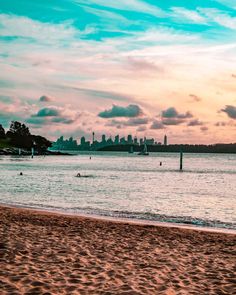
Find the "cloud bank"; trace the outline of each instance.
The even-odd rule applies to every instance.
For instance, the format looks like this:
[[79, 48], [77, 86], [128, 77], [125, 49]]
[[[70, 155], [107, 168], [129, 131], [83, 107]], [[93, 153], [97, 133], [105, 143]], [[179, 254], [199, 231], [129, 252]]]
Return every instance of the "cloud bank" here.
[[102, 118], [106, 118], [121, 117], [137, 117], [143, 114], [143, 112], [141, 108], [137, 105], [133, 105], [131, 104], [126, 107], [119, 106], [117, 105], [113, 105], [111, 109], [106, 110], [99, 113], [98, 116]]

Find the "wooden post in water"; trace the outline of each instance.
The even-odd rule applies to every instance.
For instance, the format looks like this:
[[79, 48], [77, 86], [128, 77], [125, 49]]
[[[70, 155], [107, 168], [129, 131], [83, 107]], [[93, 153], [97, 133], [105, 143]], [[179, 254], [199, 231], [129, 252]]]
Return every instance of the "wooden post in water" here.
[[181, 149], [180, 154], [180, 171], [184, 170], [183, 169], [183, 153]]

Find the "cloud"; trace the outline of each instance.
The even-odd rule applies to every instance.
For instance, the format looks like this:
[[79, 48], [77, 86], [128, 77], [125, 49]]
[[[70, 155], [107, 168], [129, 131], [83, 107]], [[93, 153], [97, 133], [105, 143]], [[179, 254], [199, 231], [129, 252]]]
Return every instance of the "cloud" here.
[[164, 129], [165, 127], [161, 121], [154, 120], [150, 128], [151, 129]]
[[162, 123], [165, 125], [178, 125], [183, 123], [188, 119], [193, 117], [193, 115], [188, 111], [185, 113], [180, 113], [173, 107], [171, 107], [163, 111], [162, 112], [161, 114], [162, 118]]
[[111, 109], [103, 111], [98, 114], [99, 117], [104, 118], [123, 117], [137, 117], [143, 114], [143, 112], [141, 108], [137, 105], [136, 105], [131, 104], [126, 107], [116, 106], [118, 105], [113, 105]]
[[189, 98], [190, 97], [194, 100], [192, 101], [199, 102], [202, 100], [199, 96], [198, 96], [194, 94], [189, 94]]
[[225, 122], [218, 122], [214, 124], [216, 125], [215, 126], [219, 127], [223, 127], [229, 125]]
[[204, 17], [208, 18], [208, 21], [214, 22], [224, 27], [234, 30], [236, 29], [236, 17], [230, 15], [226, 12], [225, 11], [214, 8], [198, 8], [198, 10]]
[[74, 122], [74, 120], [66, 118], [60, 117], [54, 117], [56, 118], [52, 118], [51, 122], [57, 123], [70, 124]]
[[207, 21], [206, 18], [201, 15], [197, 11], [191, 10], [186, 9], [182, 7], [172, 7], [172, 10], [174, 13], [173, 17], [179, 21], [182, 22], [186, 22], [186, 20], [187, 20], [192, 23], [201, 24], [206, 24]]
[[9, 104], [13, 103], [13, 99], [9, 96], [0, 95], [0, 102], [4, 103], [5, 104]]
[[39, 100], [39, 101], [44, 102], [49, 102], [53, 100], [51, 97], [44, 95], [40, 97]]
[[187, 125], [188, 126], [199, 126], [204, 125], [204, 123], [200, 121], [198, 120], [200, 119], [193, 119], [195, 120], [191, 120]]
[[140, 0], [128, 0], [130, 1], [124, 0], [115, 1], [97, 0], [90, 1], [86, 0], [74, 0], [75, 3], [89, 5], [98, 5], [104, 8], [106, 7], [106, 8], [124, 11], [132, 11], [136, 12], [149, 14], [151, 15], [158, 16], [163, 15], [164, 11], [163, 13], [156, 5], [152, 5]]
[[32, 124], [35, 125], [43, 125], [47, 124], [47, 120], [45, 120], [45, 117], [31, 117], [27, 119], [26, 118], [26, 123]]
[[171, 107], [166, 110], [162, 111], [162, 117], [165, 118], [172, 118], [181, 119], [185, 119], [193, 117], [193, 116], [189, 111], [184, 114], [179, 113], [174, 107]]
[[58, 108], [54, 107], [47, 107], [49, 108], [44, 108], [39, 110], [37, 114], [36, 114], [32, 116], [39, 117], [52, 117], [59, 116], [60, 114], [60, 112]]
[[81, 113], [80, 113], [75, 110], [70, 109], [68, 106], [63, 107], [55, 106], [51, 106], [49, 107], [43, 108], [39, 110], [36, 114], [31, 115], [31, 117], [27, 119], [27, 123], [38, 125], [42, 125], [54, 123], [61, 124], [71, 124], [75, 122], [81, 115]]
[[233, 119], [236, 119], [236, 107], [231, 105], [226, 105], [224, 109], [221, 110], [221, 111], [226, 113], [228, 116], [229, 117]]
[[158, 72], [163, 73], [165, 68], [163, 67], [165, 66], [159, 66], [154, 63], [154, 61], [150, 61], [145, 59], [146, 58], [142, 58], [128, 57], [127, 59], [128, 63], [128, 67], [134, 71], [144, 72]]
[[141, 126], [137, 128], [137, 132], [143, 132], [147, 130], [146, 126]]
[[105, 125], [108, 126], [115, 126], [115, 127], [119, 126], [119, 128], [126, 126], [132, 127], [135, 126], [144, 125], [148, 124], [149, 120], [149, 118], [145, 117], [143, 118], [131, 118], [128, 120], [118, 120], [114, 119], [110, 121]]
[[69, 39], [73, 37], [78, 33], [76, 29], [71, 25], [71, 22], [67, 22], [60, 24], [45, 23], [32, 19], [28, 17], [11, 14], [4, 14], [0, 14], [1, 32], [1, 36], [10, 37], [10, 36], [31, 39], [37, 40], [46, 43], [51, 43], [52, 41]]
[[149, 121], [149, 119], [147, 118], [132, 118], [128, 120], [125, 124], [127, 126], [131, 126], [144, 125], [148, 123]]
[[203, 126], [199, 129], [203, 132], [204, 132], [208, 131], [208, 127], [204, 126]]
[[163, 120], [162, 118], [162, 123], [165, 125], [179, 125], [185, 122], [185, 121], [184, 119], [176, 118], [164, 118]]
[[74, 87], [70, 87], [58, 86], [58, 88], [65, 88], [74, 90], [97, 98], [108, 99], [123, 101], [129, 101], [133, 99], [131, 96], [114, 92], [110, 91], [106, 91], [94, 89], [84, 88]]

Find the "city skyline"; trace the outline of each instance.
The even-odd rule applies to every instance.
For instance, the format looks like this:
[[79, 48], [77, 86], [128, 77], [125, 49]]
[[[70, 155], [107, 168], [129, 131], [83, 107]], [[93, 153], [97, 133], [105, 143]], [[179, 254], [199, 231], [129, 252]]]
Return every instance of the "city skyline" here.
[[54, 142], [53, 143], [52, 147], [55, 149], [76, 149], [80, 147], [80, 148], [85, 149], [89, 149], [91, 148], [96, 149], [107, 146], [116, 145], [134, 145], [141, 146], [145, 144], [148, 145], [168, 145], [168, 140], [166, 135], [163, 136], [163, 140], [156, 140], [155, 138], [151, 138], [141, 137], [139, 138], [130, 134], [126, 137], [119, 134], [115, 135], [112, 139], [112, 136], [107, 137], [106, 134], [102, 134], [101, 138], [100, 139], [95, 137], [95, 133], [93, 131], [92, 135], [92, 139], [91, 141], [84, 136], [78, 139], [74, 139], [72, 136], [67, 139], [62, 136], [61, 136]]
[[0, 3], [0, 63], [2, 71], [0, 73], [0, 123], [6, 128], [12, 120], [23, 122], [35, 133], [41, 134], [52, 140], [63, 134], [67, 137], [90, 137], [93, 131], [99, 138], [104, 133], [114, 137], [119, 132], [125, 136], [132, 134], [138, 137], [163, 138], [162, 134], [167, 134], [172, 143], [198, 143], [207, 144], [235, 142], [236, 126], [235, 68], [236, 56], [236, 42], [233, 37], [236, 32], [236, 6], [229, 0], [192, 1], [174, 0], [169, 2], [149, 0], [115, 1], [54, 0], [39, 2], [13, 0]]

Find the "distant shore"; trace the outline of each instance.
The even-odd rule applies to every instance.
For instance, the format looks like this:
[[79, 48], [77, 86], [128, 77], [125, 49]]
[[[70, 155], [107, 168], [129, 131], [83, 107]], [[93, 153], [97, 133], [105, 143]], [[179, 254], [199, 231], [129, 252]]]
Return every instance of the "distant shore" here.
[[66, 215], [0, 206], [0, 250], [1, 256], [0, 283], [0, 294], [7, 294], [121, 294], [231, 294], [235, 285], [234, 260], [234, 253], [236, 241], [236, 235], [231, 234], [207, 232], [180, 228], [137, 224]]
[[[12, 147], [10, 148], [1, 148], [0, 151], [0, 156], [3, 155], [11, 156], [15, 156], [19, 155], [19, 148]], [[48, 150], [44, 152], [35, 151], [34, 155], [36, 156], [41, 155], [71, 155], [71, 154], [66, 152], [60, 151], [50, 151]], [[25, 156], [31, 156], [32, 152], [30, 150], [22, 149], [21, 148], [20, 155]]]

